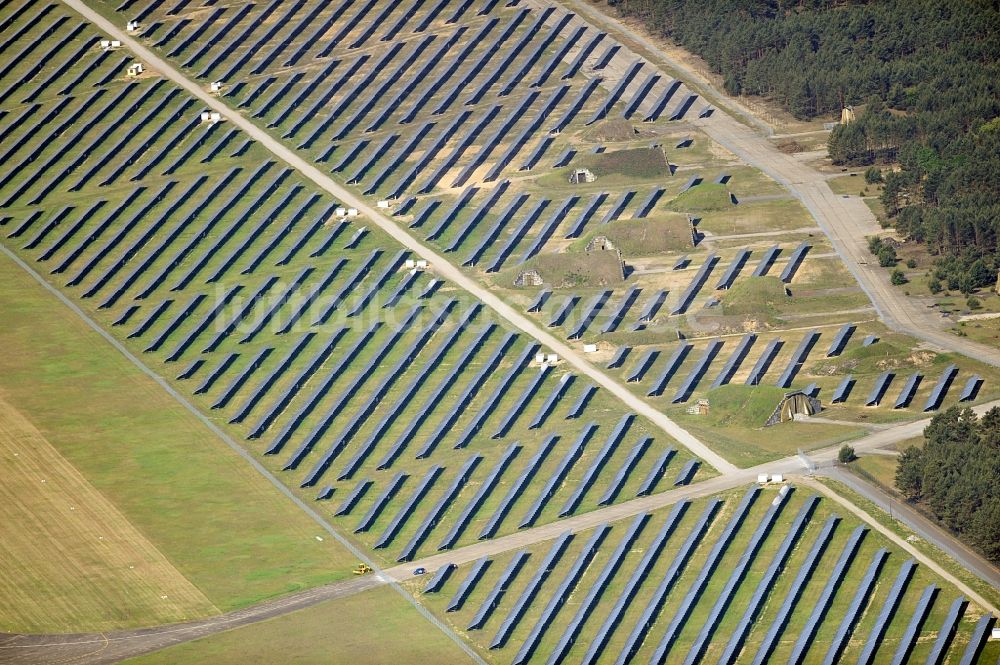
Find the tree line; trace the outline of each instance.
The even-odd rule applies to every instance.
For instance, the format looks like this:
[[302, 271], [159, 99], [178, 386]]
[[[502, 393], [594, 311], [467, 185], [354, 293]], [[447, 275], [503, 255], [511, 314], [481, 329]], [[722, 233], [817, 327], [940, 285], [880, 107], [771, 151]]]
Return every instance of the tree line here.
[[1000, 408], [993, 408], [979, 419], [971, 409], [953, 407], [934, 416], [924, 433], [926, 443], [922, 448], [910, 447], [901, 453], [895, 479], [896, 487], [907, 499], [921, 504], [943, 523], [979, 550], [994, 563], [1000, 563]]
[[[829, 153], [835, 164], [883, 166], [885, 180], [882, 200], [888, 219], [906, 238], [926, 243], [931, 252], [950, 260], [938, 262], [936, 280], [976, 289], [994, 283], [1000, 263], [998, 240], [1000, 221], [1000, 30], [1000, 6], [987, 0], [622, 0], [615, 5], [622, 14], [642, 20], [651, 29], [701, 56], [723, 80], [726, 92], [772, 98], [798, 118], [839, 117], [842, 106], [859, 106], [856, 121], [836, 127], [829, 138]], [[977, 266], [975, 279], [965, 275]], [[984, 281], [980, 265], [991, 275]]]

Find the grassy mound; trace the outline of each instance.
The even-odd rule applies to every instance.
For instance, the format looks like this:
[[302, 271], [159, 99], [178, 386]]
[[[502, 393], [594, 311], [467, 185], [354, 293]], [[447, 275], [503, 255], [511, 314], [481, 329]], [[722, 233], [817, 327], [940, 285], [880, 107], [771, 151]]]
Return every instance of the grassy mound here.
[[668, 216], [655, 218], [619, 220], [603, 226], [586, 235], [573, 245], [582, 250], [595, 236], [606, 236], [626, 257], [637, 256], [648, 256], [660, 253], [675, 251], [687, 251], [693, 247], [688, 222], [686, 216], [667, 213]]
[[728, 426], [732, 425], [753, 428], [762, 427], [786, 393], [784, 389], [773, 386], [751, 386], [731, 384], [710, 390], [706, 396], [710, 403], [708, 419], [715, 425]]
[[733, 287], [723, 292], [721, 299], [721, 310], [724, 315], [756, 320], [762, 323], [774, 323], [778, 321], [780, 316], [780, 306], [787, 298], [784, 291], [784, 286], [778, 277], [771, 276], [738, 279]]
[[626, 141], [635, 137], [636, 133], [631, 122], [623, 118], [610, 118], [602, 121], [589, 128], [584, 132], [583, 136], [586, 140], [602, 142], [605, 141], [611, 142]]
[[667, 204], [668, 208], [680, 212], [699, 212], [728, 210], [733, 207], [732, 201], [725, 185], [720, 184], [702, 183], [678, 195]]
[[850, 373], [858, 375], [875, 375], [887, 370], [899, 372], [919, 371], [932, 374], [940, 368], [946, 366], [949, 360], [945, 355], [926, 350], [916, 350], [889, 340], [882, 340], [868, 347], [860, 346], [860, 338], [849, 341], [847, 350], [839, 356], [822, 360], [807, 368], [809, 373], [817, 375], [842, 375]]
[[537, 270], [543, 278], [545, 285], [551, 288], [571, 288], [615, 286], [623, 283], [622, 268], [616, 251], [595, 251], [593, 252], [546, 254], [540, 255], [521, 265], [501, 272], [497, 282], [506, 287], [514, 287], [514, 280], [521, 272], [531, 269]]
[[646, 179], [670, 176], [669, 166], [664, 151], [658, 147], [644, 147], [587, 155], [579, 160], [578, 166], [589, 168], [597, 177], [599, 182], [602, 177], [621, 175], [638, 179]]

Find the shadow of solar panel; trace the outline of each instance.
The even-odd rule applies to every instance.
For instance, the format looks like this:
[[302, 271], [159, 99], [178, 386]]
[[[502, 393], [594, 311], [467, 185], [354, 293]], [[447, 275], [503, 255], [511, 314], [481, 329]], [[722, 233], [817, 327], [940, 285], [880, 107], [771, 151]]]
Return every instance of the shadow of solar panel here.
[[781, 388], [789, 388], [792, 382], [804, 363], [813, 347], [821, 334], [817, 331], [813, 330], [807, 333], [803, 338], [791, 357], [787, 366], [777, 381], [776, 385]]
[[660, 79], [660, 75], [655, 71], [647, 75], [647, 76], [632, 95], [622, 112], [621, 117], [625, 119], [631, 119], [633, 115], [637, 112], [651, 90]]
[[576, 402], [574, 402], [566, 416], [566, 419], [574, 419], [580, 417], [592, 398], [597, 391], [597, 387], [591, 383], [585, 386]]
[[[722, 504], [719, 499], [712, 499], [707, 503], [706, 507], [667, 569], [646, 605], [625, 642], [620, 648], [616, 664], [625, 665], [634, 658], [635, 653], [642, 644], [649, 630], [665, 604], [666, 598], [676, 582], [694, 550], [701, 541], [711, 521]], [[736, 521], [741, 522], [746, 513], [738, 511], [730, 522], [731, 527]], [[731, 536], [731, 531], [728, 527], [719, 538], [728, 541]], [[593, 662], [596, 657], [589, 654], [584, 662]], [[604, 638], [600, 645], [602, 649], [608, 638]], [[595, 639], [595, 645], [600, 643]]]
[[671, 310], [671, 315], [681, 314], [685, 313], [703, 286], [709, 275], [719, 259], [714, 253], [710, 253], [692, 280], [681, 295], [678, 304]]
[[[701, 622], [700, 632], [686, 652], [685, 665], [695, 665], [702, 660], [713, 636], [736, 593], [737, 588], [744, 580], [764, 541], [768, 536], [783, 509], [792, 490], [791, 486], [784, 486], [768, 508], [732, 570], [722, 590], [716, 595], [716, 599], [706, 619]], [[727, 546], [719, 548], [718, 554], [713, 560], [713, 551], [668, 628], [656, 652], [662, 658], [668, 654], [685, 625], [719, 564]]]
[[438, 546], [438, 551], [451, 549], [464, 532], [483, 504], [489, 497], [498, 484], [503, 474], [520, 452], [522, 448], [517, 442], [508, 447], [503, 456], [492, 469], [475, 494], [466, 505], [456, 520], [454, 525]]
[[924, 405], [923, 411], [926, 412], [938, 409], [947, 393], [958, 372], [957, 366], [953, 364], [947, 367], [943, 372]]
[[575, 376], [571, 374], [564, 374], [559, 380], [549, 396], [539, 409], [534, 419], [529, 426], [529, 429], [537, 429], [541, 427], [554, 409], [556, 405], [565, 394], [574, 381]]
[[204, 332], [208, 329], [225, 310], [232, 301], [243, 289], [243, 285], [236, 285], [228, 290], [221, 298], [217, 299], [215, 304], [194, 326], [185, 337], [166, 358], [165, 362], [173, 362], [179, 359], [190, 345]]
[[838, 332], [831, 344], [830, 348], [827, 353], [827, 357], [832, 357], [840, 355], [844, 348], [856, 329], [855, 324], [845, 324]]
[[908, 407], [923, 377], [920, 373], [912, 373], [908, 378], [896, 400], [893, 409], [899, 409]]
[[752, 333], [747, 333], [741, 340], [736, 349], [727, 360], [719, 374], [709, 388], [714, 388], [728, 384], [743, 362], [758, 337]]
[[710, 342], [696, 364], [672, 398], [672, 403], [676, 403], [687, 401], [692, 393], [697, 387], [701, 379], [707, 371], [708, 368], [718, 354], [723, 345], [722, 340], [716, 339]]
[[528, 404], [538, 391], [551, 370], [551, 366], [543, 365], [531, 380], [503, 418], [491, 438], [498, 439], [506, 435], [517, 420], [524, 411]]
[[884, 371], [875, 380], [875, 384], [869, 394], [868, 392], [868, 398], [865, 402], [865, 406], [878, 406], [893, 380], [896, 375], [889, 371]]
[[[568, 12], [563, 14], [542, 40], [536, 43], [532, 49], [524, 59], [520, 68], [510, 76], [499, 92], [498, 96], [505, 96], [510, 94], [523, 83], [524, 79], [541, 57], [543, 53], [555, 40], [575, 15]], [[513, 48], [508, 56], [509, 62], [505, 61], [502, 69], [506, 70], [516, 57], [520, 56], [533, 38], [535, 32], [541, 28], [548, 15], [544, 12], [528, 32], [523, 35], [519, 43]]]
[[[610, 92], [605, 100], [598, 108], [586, 123], [588, 125], [594, 124], [606, 117], [615, 103], [620, 100], [624, 92], [645, 64], [640, 58], [632, 63]], [[595, 69], [599, 69], [603, 68], [599, 62]]]
[[849, 605], [845, 612], [824, 658], [824, 663], [832, 663], [837, 661], [845, 648], [847, 640], [861, 614], [876, 583], [889, 552], [883, 548], [876, 552]]
[[503, 647], [538, 593], [551, 571], [557, 564], [574, 538], [573, 534], [567, 531], [560, 535], [550, 549], [541, 563], [538, 570], [516, 601], [499, 628], [489, 648], [494, 649]]
[[229, 320], [223, 326], [216, 326], [217, 333], [203, 350], [203, 354], [215, 351], [223, 341], [227, 339], [237, 328], [240, 324], [244, 322], [253, 310], [264, 298], [278, 280], [278, 276], [270, 276], [262, 285]]
[[445, 512], [455, 500], [468, 481], [471, 475], [483, 458], [477, 454], [473, 454], [466, 462], [444, 494], [432, 508], [397, 558], [397, 562], [409, 561], [413, 559], [417, 550], [442, 517]]
[[510, 586], [516, 578], [530, 556], [530, 552], [524, 551], [519, 551], [512, 558], [508, 566], [502, 573], [492, 589], [484, 600], [476, 614], [466, 630], [474, 630], [481, 629], [488, 620]]
[[730, 288], [751, 254], [750, 250], [744, 250], [739, 251], [716, 286], [716, 290], [726, 289]]
[[700, 465], [700, 461], [696, 459], [692, 459], [687, 462], [678, 473], [678, 474], [673, 484], [675, 486], [680, 486], [689, 484], [695, 475]]
[[359, 501], [366, 495], [368, 491], [374, 484], [372, 480], [366, 478], [358, 482], [352, 490], [350, 494], [345, 499], [338, 507], [334, 514], [336, 516], [341, 516], [350, 514]]
[[358, 533], [367, 532], [382, 513], [386, 506], [399, 491], [409, 476], [401, 472], [395, 475], [389, 482], [381, 494], [376, 498], [374, 503], [367, 513], [363, 516], [357, 527], [354, 529], [354, 533]]
[[597, 429], [596, 423], [592, 422], [585, 426], [578, 437], [566, 453], [542, 489], [538, 497], [528, 510], [520, 523], [518, 528], [525, 528], [533, 526], [548, 502], [564, 482], [568, 474], [582, 454], [584, 448]]
[[874, 661], [875, 654], [882, 642], [889, 624], [895, 615], [903, 595], [916, 569], [916, 563], [910, 559], [903, 563], [886, 599], [883, 603], [871, 632], [865, 642], [858, 660], [858, 665], [871, 665]]
[[[399, 343], [414, 324], [423, 307], [415, 306], [400, 325], [389, 336], [375, 354], [344, 388], [303, 440], [285, 464], [283, 470], [296, 469], [354, 396], [362, 393], [364, 385], [376, 375], [376, 369], [381, 366], [382, 361]], [[431, 320], [407, 349], [407, 353], [392, 366], [380, 385], [374, 389], [373, 399], [380, 398], [415, 358], [422, 345], [416, 341], [425, 343], [441, 324], [456, 301], [450, 301]], [[341, 450], [342, 442], [337, 440], [315, 465], [300, 486], [312, 486], [322, 475], [328, 466]], [[361, 410], [359, 415], [374, 407], [371, 402]], [[359, 424], [357, 420], [351, 423], [354, 428]]]
[[222, 359], [216, 367], [208, 374], [200, 385], [194, 390], [194, 394], [203, 394], [210, 390], [215, 383], [232, 365], [241, 355], [238, 353], [230, 353]]
[[780, 278], [782, 282], [790, 283], [809, 250], [812, 246], [807, 243], [803, 242], [795, 249], [790, 257], [786, 266], [782, 272]]
[[976, 373], [967, 380], [959, 397], [959, 402], [973, 401], [978, 395], [978, 393], [983, 383], [983, 379]]
[[763, 256], [751, 276], [758, 277], [765, 276], [782, 250], [776, 245], [768, 249]]
[[457, 567], [455, 563], [448, 563], [438, 569], [436, 573], [432, 578], [424, 589], [422, 593], [436, 593], [440, 591], [443, 586]]
[[[456, 327], [425, 362], [420, 371], [408, 384], [392, 408], [388, 409], [337, 477], [338, 481], [350, 478], [373, 451], [382, 438], [398, 417], [406, 411], [410, 402], [454, 345], [471, 318], [478, 312], [479, 306], [474, 306], [468, 310]], [[427, 416], [427, 411], [435, 405], [457, 376], [457, 372], [475, 354], [495, 328], [491, 323], [469, 344], [444, 380], [439, 383], [438, 390], [433, 391], [417, 416], [422, 422]], [[336, 438], [332, 448], [343, 448], [374, 410], [384, 396], [385, 389], [378, 389], [373, 392], [365, 406], [356, 410], [351, 422]], [[410, 420], [407, 429], [415, 429], [414, 420]], [[404, 435], [399, 440], [410, 438]], [[392, 458], [399, 454], [396, 450]]]
[[520, 497], [527, 485], [531, 483], [539, 468], [544, 462], [559, 440], [558, 435], [550, 435], [542, 443], [538, 451], [514, 481], [508, 491], [501, 500], [488, 522], [479, 534], [478, 539], [483, 540], [493, 537], [510, 511], [513, 505]]
[[[767, 568], [752, 595], [745, 611], [735, 628], [719, 660], [720, 665], [732, 665], [741, 651], [753, 624], [759, 615], [766, 599], [771, 592], [777, 579], [782, 572], [794, 548], [799, 541], [819, 502], [819, 498], [815, 495], [808, 498], [801, 507], [778, 549], [773, 555]], [[837, 523], [837, 517], [829, 517], [826, 529], [828, 537], [833, 525]], [[821, 534], [821, 543], [827, 539]]]
[[128, 322], [142, 307], [137, 304], [128, 306], [118, 318], [112, 322], [111, 326], [121, 326]]
[[469, 595], [473, 591], [484, 574], [492, 564], [493, 560], [486, 557], [482, 557], [475, 562], [467, 575], [449, 602], [445, 612], [453, 612], [461, 609]]
[[[535, 651], [542, 637], [569, 596], [575, 589], [612, 528], [605, 522], [597, 527], [558, 586], [525, 640], [514, 658], [514, 663], [521, 664], [527, 662]], [[496, 648], [503, 645], [503, 641], [499, 642], [495, 639], [490, 648]], [[516, 626], [516, 620], [511, 627]]]
[[[643, 118], [644, 122], [655, 122], [661, 117], [671, 99], [679, 88], [681, 84], [680, 79], [672, 79], [653, 104], [649, 113]], [[677, 147], [687, 147], [678, 145]]]
[[856, 383], [852, 375], [849, 374], [839, 383], [831, 398], [831, 403], [840, 403], [844, 402], [848, 399], [853, 388]]
[[588, 100], [596, 88], [602, 83], [603, 79], [599, 78], [593, 78], [588, 80], [580, 90], [577, 95], [560, 118], [549, 131], [554, 134], [559, 134], [568, 126], [580, 111]]
[[973, 665], [978, 662], [985, 648], [987, 642], [992, 639], [992, 632], [997, 620], [992, 614], [985, 614], [977, 622], [973, 630], [970, 640], [962, 654], [960, 665]]
[[669, 119], [672, 121], [677, 121], [683, 119], [686, 114], [698, 97], [698, 94], [691, 93], [686, 96], [672, 113]]
[[610, 460], [635, 418], [634, 414], [629, 413], [622, 417], [612, 431], [601, 450], [597, 454], [589, 465], [572, 493], [560, 510], [559, 516], [563, 517], [574, 513], [581, 502], [603, 469]]
[[654, 381], [646, 396], [658, 396], [662, 394], [665, 388], [676, 372], [682, 364], [693, 347], [692, 343], [680, 342], [668, 359], [663, 369]]
[[827, 582], [813, 606], [812, 612], [801, 630], [793, 647], [789, 662], [797, 665], [802, 662], [806, 652], [813, 643], [817, 629], [828, 611], [833, 598], [840, 586], [847, 571], [857, 552], [862, 540], [869, 531], [865, 526], [859, 525], [852, 533], [833, 569]]
[[[480, 370], [467, 385], [456, 405], [442, 419], [430, 436], [416, 458], [422, 458], [428, 456], [442, 439], [448, 433], [487, 379], [492, 375], [506, 351], [516, 338], [516, 334], [509, 333]], [[379, 463], [378, 469], [389, 467], [430, 413], [440, 402], [439, 396], [431, 395], [419, 411], [418, 418], [411, 420], [405, 433], [399, 437], [391, 449]], [[492, 411], [488, 402], [457, 439], [454, 448], [461, 448], [466, 446], [488, 415], [487, 408]], [[500, 387], [505, 392], [513, 378], [538, 346], [530, 345]], [[490, 401], [500, 399], [494, 394]]]
[[662, 478], [668, 465], [676, 453], [676, 449], [668, 448], [654, 463], [636, 493], [636, 497], [647, 496], [654, 492], [659, 482]]
[[177, 328], [194, 313], [194, 312], [207, 297], [205, 294], [196, 294], [188, 303], [167, 325], [163, 331], [143, 350], [146, 353], [153, 352], [159, 350]]
[[213, 410], [225, 407], [274, 350], [272, 347], [266, 347], [259, 352], [250, 360], [245, 368], [236, 376], [212, 405]]
[[[378, 330], [382, 327], [382, 323], [377, 321], [356, 339], [354, 343], [336, 362], [314, 388], [272, 441], [265, 454], [269, 455], [278, 453], [302, 423], [312, 412], [319, 401], [325, 396], [341, 373], [351, 364], [360, 351], [364, 349]], [[325, 361], [348, 329], [343, 327], [334, 337], [323, 353], [317, 354], [308, 367], [298, 376], [297, 390], [290, 394], [294, 396]], [[252, 439], [257, 438], [268, 429], [275, 419], [289, 404], [292, 397], [286, 397], [273, 407], [255, 426], [247, 438]]]
[[205, 359], [200, 358], [195, 360], [176, 377], [179, 380], [185, 380], [191, 378], [206, 363]]

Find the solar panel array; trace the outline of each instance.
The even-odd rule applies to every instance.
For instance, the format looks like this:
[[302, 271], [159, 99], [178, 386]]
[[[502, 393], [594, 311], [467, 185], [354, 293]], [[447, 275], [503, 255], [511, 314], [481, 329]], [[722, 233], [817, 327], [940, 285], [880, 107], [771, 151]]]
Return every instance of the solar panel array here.
[[[447, 609], [455, 624], [484, 634], [475, 640], [507, 662], [585, 663], [748, 662], [888, 662], [912, 651], [918, 639], [922, 645], [921, 658], [940, 652], [956, 660], [981, 649], [994, 617], [974, 615], [961, 630], [972, 639], [951, 647], [953, 631], [966, 613], [967, 603], [960, 597], [945, 618], [944, 641], [936, 637], [939, 627], [926, 621], [938, 595], [938, 587], [912, 584], [928, 577], [913, 560], [881, 546], [863, 524], [845, 531], [834, 505], [817, 495], [803, 496], [790, 485], [764, 490], [754, 487], [740, 495], [698, 500], [697, 511], [686, 498], [657, 515], [642, 513], [628, 519], [575, 533], [566, 532], [527, 551], [499, 555], [486, 570], [483, 558], [467, 566], [439, 601], [430, 601], [431, 609]], [[454, 598], [462, 598], [462, 606], [456, 609]], [[901, 638], [884, 639], [888, 631]]]
[[[95, 39], [86, 25], [49, 5], [14, 18], [23, 47], [0, 71], [1, 206], [12, 215], [6, 243], [64, 283], [63, 288], [151, 363], [184, 362], [169, 374], [206, 409], [216, 408], [256, 453], [279, 455], [287, 483], [344, 498], [332, 511], [371, 548], [390, 548], [400, 562], [422, 555], [428, 541], [443, 549], [515, 530], [507, 515], [516, 510], [523, 526], [655, 491], [668, 470], [675, 485], [689, 483], [701, 463], [647, 435], [647, 425], [594, 397], [595, 388], [557, 368], [532, 368], [535, 342], [482, 323], [478, 306], [428, 273], [403, 269], [406, 254], [387, 237], [352, 220], [331, 219], [338, 203], [269, 156], [239, 130], [200, 121], [200, 105], [156, 75], [125, 81], [126, 53], [86, 56]], [[446, 3], [338, 3], [272, 2], [205, 8], [120, 5], [122, 16], [160, 22], [151, 38], [194, 77], [225, 82], [223, 97], [371, 195], [420, 196], [418, 224], [437, 242], [496, 272], [512, 257], [530, 261], [555, 236], [578, 237], [595, 225], [626, 217], [637, 191], [561, 202], [482, 184], [511, 168], [537, 168], [558, 131], [618, 112], [647, 119], [686, 117], [697, 98], [679, 83], [660, 78], [639, 60], [604, 95], [598, 77], [621, 54], [611, 39], [561, 10], [539, 15], [493, 3], [473, 21], [467, 3], [444, 14]], [[608, 581], [628, 569], [633, 574], [594, 642], [597, 657], [620, 625], [630, 633], [618, 661], [627, 663], [643, 645], [663, 608], [722, 506], [714, 499], [686, 535], [662, 577], [649, 575], [688, 505], [679, 504], [637, 567], [628, 557], [649, 518], [641, 514], [629, 527], [602, 525], [580, 547], [570, 533], [558, 539], [517, 594], [505, 593], [534, 560], [521, 552], [504, 568], [482, 559], [449, 602], [456, 613], [476, 610], [469, 629], [496, 628], [495, 647], [519, 640], [517, 662], [529, 660], [587, 577], [606, 540], [625, 532], [576, 611], [549, 662], [565, 659], [599, 608]], [[754, 502], [747, 497], [727, 524], [660, 641], [667, 654]], [[593, 294], [567, 332], [583, 339], [605, 309], [610, 319], [601, 332], [612, 332], [632, 314], [639, 292]], [[711, 343], [677, 392], [688, 399], [722, 345]], [[715, 264], [710, 255], [671, 311], [679, 315], [690, 306]], [[658, 584], [635, 625], [622, 624], [624, 610], [649, 579]], [[663, 291], [646, 300], [633, 325], [652, 323], [668, 296]], [[647, 217], [663, 192], [658, 188], [640, 195], [631, 217]], [[660, 358], [648, 348], [628, 371], [639, 382]], [[456, 566], [439, 567], [426, 591], [447, 589]], [[658, 373], [661, 393], [685, 359], [681, 356]], [[457, 201], [439, 192], [441, 182], [469, 187]], [[789, 282], [808, 247], [793, 255], [781, 278]], [[732, 261], [723, 282], [730, 286], [748, 257]], [[955, 374], [949, 369], [933, 396], [938, 406]], [[464, 169], [457, 181], [442, 181], [455, 166]], [[374, 323], [364, 317], [380, 310], [392, 315]], [[523, 626], [537, 602], [541, 619]], [[40, 65], [30, 57], [43, 47], [48, 55]], [[744, 570], [758, 551], [746, 547]], [[476, 446], [456, 459], [450, 450]]]
[[[381, 232], [339, 212], [341, 205], [226, 122], [202, 123], [200, 104], [156, 73], [127, 78], [128, 51], [97, 53], [94, 30], [62, 8], [42, 4], [12, 20], [27, 52], [13, 56], [0, 78], [0, 134], [4, 135], [0, 187], [6, 244], [61, 283], [64, 290], [154, 367], [167, 368], [178, 389], [218, 416], [298, 492], [338, 500], [330, 508], [370, 547], [387, 547], [394, 558], [409, 559], [435, 546], [453, 547], [492, 529], [490, 537], [516, 529], [513, 519], [490, 525], [492, 511], [513, 477], [533, 477], [506, 501], [507, 510], [528, 511], [543, 490], [551, 496], [532, 518], [550, 522], [583, 481], [587, 488], [579, 510], [632, 498], [655, 455], [631, 455], [624, 445], [608, 451], [602, 472], [582, 479], [582, 470], [551, 466], [585, 430], [605, 438], [623, 414], [619, 406], [593, 399], [596, 388], [558, 368], [529, 369], [538, 345], [483, 319], [479, 305], [426, 270], [405, 267], [410, 255]], [[224, 83], [220, 96], [339, 174], [373, 193], [416, 192], [457, 147], [459, 164], [501, 124], [493, 108], [522, 109], [526, 119], [509, 126], [492, 154], [482, 153], [484, 169], [530, 124], [513, 168], [591, 79], [579, 71], [570, 74], [548, 55], [573, 36], [578, 45], [589, 43], [592, 29], [558, 11], [529, 38], [525, 30], [538, 16], [511, 23], [515, 14], [498, 5], [481, 16], [439, 8], [436, 19], [417, 1], [408, 17], [396, 6], [271, 1], [252, 5], [126, 11], [122, 15], [160, 23], [151, 38], [191, 76]], [[421, 226], [462, 252], [478, 244], [492, 265], [531, 255], [575, 216], [578, 201], [548, 202], [498, 256], [488, 239], [512, 228], [502, 217], [525, 215], [536, 197], [513, 192], [507, 180], [486, 188], [470, 180], [469, 195], [457, 201], [433, 195]], [[467, 67], [482, 58], [481, 76], [493, 75], [481, 46], [498, 43], [497, 62], [510, 61], [480, 103], [464, 104], [486, 80]], [[406, 78], [420, 73], [441, 79], [437, 93], [468, 77], [453, 104], [435, 93], [420, 103], [424, 89]], [[583, 335], [606, 305], [601, 299], [580, 322]], [[477, 452], [454, 461], [451, 451], [473, 445]], [[39, 68], [28, 56], [43, 49], [49, 56]], [[522, 90], [521, 81], [540, 81], [535, 96]], [[643, 437], [651, 430], [643, 421], [629, 431]], [[532, 462], [551, 447], [550, 465]], [[0, 9], [1, 21], [17, 8]], [[485, 42], [468, 43], [477, 32]]]

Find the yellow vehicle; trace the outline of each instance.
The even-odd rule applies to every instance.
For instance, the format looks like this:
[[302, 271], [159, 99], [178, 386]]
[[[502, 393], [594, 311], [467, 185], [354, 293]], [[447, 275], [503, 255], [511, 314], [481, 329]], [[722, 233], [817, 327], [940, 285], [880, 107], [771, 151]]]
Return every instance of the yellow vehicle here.
[[364, 563], [360, 563], [352, 572], [356, 575], [363, 575], [371, 573], [373, 571], [372, 567]]

